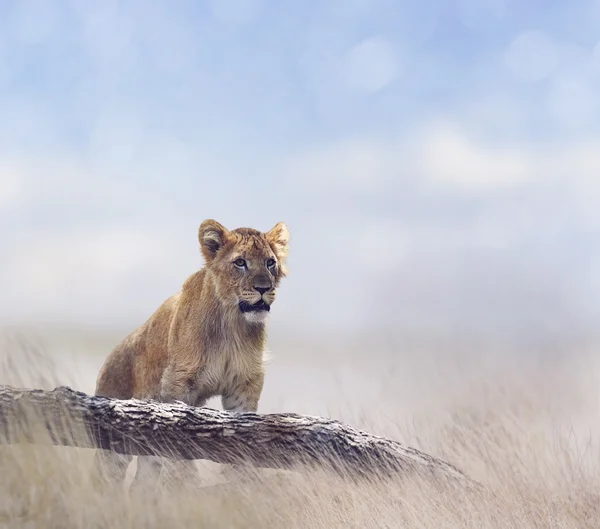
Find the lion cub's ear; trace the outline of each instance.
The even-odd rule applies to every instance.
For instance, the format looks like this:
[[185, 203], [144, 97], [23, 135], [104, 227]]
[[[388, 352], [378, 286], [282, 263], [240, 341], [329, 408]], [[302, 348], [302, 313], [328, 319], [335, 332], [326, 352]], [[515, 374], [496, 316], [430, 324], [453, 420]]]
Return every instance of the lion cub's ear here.
[[283, 222], [278, 222], [271, 230], [265, 234], [267, 239], [272, 246], [275, 252], [281, 260], [285, 260], [288, 254], [290, 235], [289, 229], [287, 227]]
[[202, 253], [207, 263], [210, 263], [214, 258], [221, 247], [226, 243], [229, 232], [225, 227], [216, 221], [211, 219], [209, 219], [202, 222], [199, 228], [198, 237]]

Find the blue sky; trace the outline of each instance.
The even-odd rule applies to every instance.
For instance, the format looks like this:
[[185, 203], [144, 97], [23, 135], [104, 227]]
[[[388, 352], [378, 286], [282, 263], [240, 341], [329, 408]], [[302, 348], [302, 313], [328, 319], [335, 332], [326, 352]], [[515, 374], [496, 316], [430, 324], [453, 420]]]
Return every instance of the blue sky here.
[[22, 0], [0, 4], [0, 232], [2, 236], [2, 320], [13, 323], [40, 321], [132, 325], [140, 322], [201, 263], [195, 235], [200, 221], [211, 216], [230, 227], [249, 225], [265, 230], [283, 219], [292, 231], [291, 275], [282, 289], [273, 318], [278, 325], [352, 329], [382, 325], [430, 328], [570, 329], [575, 325], [592, 328], [600, 306], [600, 255], [596, 244], [600, 219], [600, 1], [424, 0], [269, 1], [265, 0], [147, 1]]

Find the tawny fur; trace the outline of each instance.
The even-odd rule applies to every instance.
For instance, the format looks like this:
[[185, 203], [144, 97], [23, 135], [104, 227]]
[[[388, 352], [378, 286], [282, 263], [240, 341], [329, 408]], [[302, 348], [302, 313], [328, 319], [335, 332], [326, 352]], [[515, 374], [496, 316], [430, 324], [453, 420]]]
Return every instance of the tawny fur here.
[[117, 345], [107, 358], [99, 373], [95, 393], [101, 397], [155, 399], [166, 402], [179, 401], [195, 406], [201, 406], [212, 396], [221, 396], [224, 410], [256, 413], [264, 382], [264, 357], [267, 337], [265, 312], [242, 312], [239, 304], [243, 301], [253, 305], [261, 301], [271, 306], [275, 298], [275, 292], [286, 272], [285, 263], [288, 252], [289, 232], [284, 223], [278, 223], [266, 234], [246, 227], [230, 231], [214, 220], [206, 220], [200, 226], [198, 234], [201, 250], [206, 262], [205, 267], [192, 275], [185, 281], [180, 291], [165, 301], [149, 319]]

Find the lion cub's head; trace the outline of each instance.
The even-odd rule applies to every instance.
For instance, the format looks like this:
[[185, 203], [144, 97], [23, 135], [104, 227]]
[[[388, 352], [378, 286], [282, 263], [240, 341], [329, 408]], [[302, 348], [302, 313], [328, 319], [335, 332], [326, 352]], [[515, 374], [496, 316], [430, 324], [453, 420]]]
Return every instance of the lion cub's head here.
[[199, 228], [199, 240], [202, 252], [206, 261], [206, 266], [215, 280], [218, 296], [223, 302], [236, 306], [248, 322], [261, 322], [265, 320], [275, 299], [275, 291], [286, 272], [285, 263], [288, 252], [289, 232], [285, 224], [280, 222], [269, 231], [264, 233], [248, 228], [240, 228], [230, 231], [216, 221], [211, 219], [203, 221]]

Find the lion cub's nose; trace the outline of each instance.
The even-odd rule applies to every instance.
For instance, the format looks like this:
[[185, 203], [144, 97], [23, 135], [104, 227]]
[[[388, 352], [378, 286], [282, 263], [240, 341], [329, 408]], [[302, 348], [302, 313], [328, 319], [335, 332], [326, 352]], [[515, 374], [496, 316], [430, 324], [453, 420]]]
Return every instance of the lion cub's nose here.
[[262, 295], [270, 290], [270, 287], [264, 287], [254, 286], [255, 290], [259, 292]]

